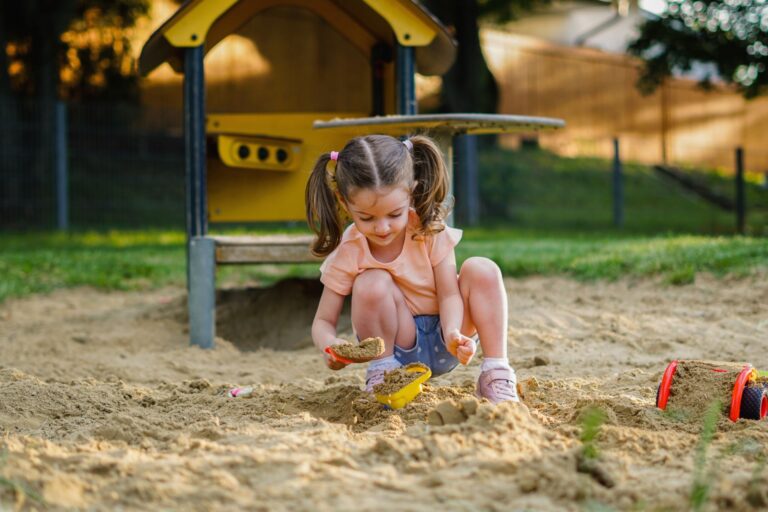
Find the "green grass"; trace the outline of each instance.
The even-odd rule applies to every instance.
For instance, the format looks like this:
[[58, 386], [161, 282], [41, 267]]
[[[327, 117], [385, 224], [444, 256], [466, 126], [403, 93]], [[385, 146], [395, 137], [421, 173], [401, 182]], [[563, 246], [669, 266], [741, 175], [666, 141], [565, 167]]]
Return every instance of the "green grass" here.
[[718, 465], [716, 459], [708, 457], [708, 451], [717, 430], [717, 422], [722, 413], [722, 403], [717, 401], [710, 404], [704, 417], [702, 429], [697, 445], [694, 460], [693, 480], [690, 492], [689, 499], [692, 511], [702, 510], [709, 498], [716, 476]]
[[[478, 229], [467, 231], [457, 251], [459, 262], [477, 254], [495, 259], [506, 276], [563, 275], [585, 280], [661, 276], [670, 284], [687, 284], [700, 272], [710, 272], [716, 275], [746, 275], [768, 269], [768, 239], [741, 237], [673, 236], [627, 236], [552, 234], [523, 231]], [[185, 281], [184, 233], [163, 231], [112, 231], [104, 233], [89, 232], [68, 234], [52, 233], [0, 235], [0, 300], [75, 286], [90, 286], [110, 290], [146, 289], [170, 284], [183, 285]], [[255, 265], [219, 267], [216, 278], [220, 283], [271, 282], [282, 277], [295, 276], [318, 276], [318, 264], [299, 265]]]
[[0, 284], [0, 300], [10, 296], [22, 296], [34, 293], [45, 292], [64, 287], [83, 286], [120, 290], [162, 285], [174, 282], [182, 282], [185, 276], [183, 238], [183, 233], [140, 232], [111, 232], [106, 234], [86, 233], [77, 235], [45, 234], [3, 236], [0, 252], [0, 274], [4, 276]]
[[[0, 475], [0, 493], [8, 493], [12, 495], [14, 499], [14, 509], [18, 510], [22, 508], [28, 498], [33, 501], [44, 506], [45, 503], [42, 497], [37, 492], [33, 490], [25, 483], [16, 479], [10, 479]], [[8, 454], [7, 448], [4, 446], [0, 452], [0, 468], [4, 468], [7, 462]], [[10, 503], [8, 507], [10, 510]]]
[[457, 251], [460, 260], [472, 255], [484, 255], [496, 260], [505, 275], [514, 276], [563, 274], [579, 279], [616, 279], [623, 276], [634, 277], [662, 276], [671, 284], [684, 284], [692, 282], [697, 272], [709, 272], [721, 276], [727, 274], [745, 275], [768, 268], [768, 239], [745, 237], [714, 237], [694, 235], [634, 236], [611, 237], [603, 235], [543, 235], [503, 232], [477, 232], [469, 231]]
[[[186, 278], [184, 233], [176, 231], [110, 231], [105, 233], [89, 232], [67, 234], [57, 233], [38, 233], [26, 235], [0, 235], [0, 298], [0, 302], [9, 297], [19, 297], [35, 293], [47, 292], [60, 288], [79, 286], [90, 286], [107, 290], [129, 290], [154, 288], [166, 285], [184, 285]], [[314, 264], [297, 265], [259, 265], [218, 267], [217, 276], [218, 282], [229, 283], [257, 282], [266, 285], [282, 277], [317, 275], [318, 266]], [[264, 232], [264, 229], [257, 229], [250, 232]]]
[[[646, 166], [625, 164], [625, 226], [620, 231], [612, 226], [610, 162], [592, 158], [563, 158], [542, 150], [510, 151], [492, 148], [481, 152], [480, 183], [482, 202], [482, 228], [469, 229], [457, 250], [459, 262], [475, 254], [493, 258], [507, 276], [564, 275], [583, 280], [659, 276], [672, 286], [692, 283], [700, 271], [720, 275], [746, 275], [768, 269], [768, 238], [720, 236], [733, 233], [734, 217], [660, 179]], [[105, 289], [141, 289], [185, 282], [184, 233], [177, 230], [112, 231], [88, 232], [75, 230], [72, 234], [43, 233], [23, 234], [0, 233], [0, 300], [84, 284]], [[217, 274], [218, 283], [270, 282], [285, 276], [318, 276], [317, 264], [301, 265], [219, 267]], [[768, 236], [768, 192], [751, 183], [747, 186], [749, 233]], [[168, 219], [167, 208], [183, 213], [181, 196], [149, 198], [132, 189], [120, 199], [142, 197], [150, 203], [129, 205], [142, 211], [143, 219]], [[301, 222], [274, 224], [214, 226], [215, 231], [231, 233], [296, 232], [307, 231]], [[713, 188], [732, 191], [732, 180], [715, 171], [701, 175]], [[163, 202], [163, 209], [153, 210], [152, 203]]]
[[[566, 231], [590, 231], [617, 232], [613, 225], [611, 161], [594, 158], [564, 158], [546, 151], [533, 149], [516, 151], [489, 148], [480, 154], [480, 181], [482, 222], [504, 224], [526, 229]], [[623, 166], [624, 182], [624, 226], [620, 232], [638, 234], [673, 233], [704, 234], [732, 234], [735, 229], [735, 214], [723, 211], [654, 173], [649, 166], [625, 162]], [[747, 205], [747, 234], [768, 235], [768, 190], [762, 189], [754, 181], [746, 183]], [[695, 172], [696, 178], [724, 195], [734, 197], [733, 179], [716, 170]], [[461, 201], [461, 190], [456, 194]]]

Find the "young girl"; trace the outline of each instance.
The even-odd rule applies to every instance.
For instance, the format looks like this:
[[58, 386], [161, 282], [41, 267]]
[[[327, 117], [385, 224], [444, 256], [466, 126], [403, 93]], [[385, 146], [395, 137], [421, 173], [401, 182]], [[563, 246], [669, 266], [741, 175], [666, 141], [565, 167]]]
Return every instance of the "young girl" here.
[[[492, 402], [517, 401], [515, 374], [507, 360], [507, 299], [499, 268], [490, 259], [474, 257], [465, 261], [457, 278], [454, 249], [463, 232], [445, 225], [446, 207], [449, 175], [439, 149], [431, 139], [416, 135], [404, 141], [383, 134], [352, 138], [341, 151], [322, 154], [313, 168], [306, 189], [306, 212], [309, 225], [318, 236], [312, 247], [314, 254], [327, 257], [320, 268], [324, 287], [312, 328], [313, 343], [322, 351], [328, 346], [347, 342], [337, 337], [336, 326], [346, 296], [352, 294], [352, 324], [360, 339], [377, 336], [384, 339], [386, 350], [381, 357], [369, 363], [366, 376], [366, 390], [383, 381], [385, 373], [412, 362], [422, 362], [431, 368], [433, 375], [445, 374], [459, 363], [468, 364], [477, 350], [472, 335], [478, 334], [484, 357], [476, 393]], [[346, 365], [323, 352], [328, 367], [336, 371]], [[344, 230], [346, 218], [353, 222]]]

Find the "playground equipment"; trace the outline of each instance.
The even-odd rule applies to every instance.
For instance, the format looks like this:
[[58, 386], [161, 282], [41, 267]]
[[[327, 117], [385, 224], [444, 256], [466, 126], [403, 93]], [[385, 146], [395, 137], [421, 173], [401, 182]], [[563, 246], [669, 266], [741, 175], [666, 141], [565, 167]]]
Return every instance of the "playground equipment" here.
[[[304, 219], [304, 188], [313, 163], [318, 154], [342, 147], [350, 137], [372, 133], [387, 133], [396, 137], [419, 131], [434, 136], [452, 166], [452, 139], [456, 134], [518, 132], [564, 127], [561, 119], [465, 114], [420, 116], [416, 114], [415, 73], [440, 76], [452, 66], [456, 47], [444, 26], [415, 1], [405, 0], [188, 0], [146, 42], [139, 61], [139, 71], [145, 76], [165, 62], [183, 76], [186, 171], [189, 315], [191, 344], [212, 348], [215, 335], [215, 268], [217, 264], [313, 261], [309, 236], [231, 237], [208, 236], [208, 222], [288, 221]], [[269, 70], [253, 85], [260, 99], [257, 112], [207, 113], [203, 57], [230, 34], [249, 40], [267, 62]], [[297, 79], [297, 74], [308, 69], [310, 79]]]
[[386, 394], [375, 393], [375, 397], [377, 401], [393, 409], [400, 409], [415, 399], [422, 391], [422, 386], [431, 376], [431, 370], [425, 365], [416, 363], [402, 369], [408, 373], [417, 374], [418, 376], [397, 391]]
[[[761, 372], [752, 367], [750, 363], [727, 363], [707, 361], [690, 361], [674, 360], [667, 366], [657, 391], [656, 405], [662, 410], [666, 409], [671, 398], [674, 402], [675, 388], [672, 383], [674, 379], [680, 388], [682, 384], [708, 386], [711, 390], [711, 395], [717, 396], [718, 392], [717, 388], [725, 386], [729, 393], [728, 418], [735, 423], [739, 418], [758, 420], [764, 419], [768, 411], [768, 372]], [[675, 377], [679, 367], [685, 367], [687, 371], [676, 379]], [[698, 373], [699, 378], [697, 382], [688, 382], [687, 379], [696, 378]], [[707, 378], [700, 378], [706, 374]]]

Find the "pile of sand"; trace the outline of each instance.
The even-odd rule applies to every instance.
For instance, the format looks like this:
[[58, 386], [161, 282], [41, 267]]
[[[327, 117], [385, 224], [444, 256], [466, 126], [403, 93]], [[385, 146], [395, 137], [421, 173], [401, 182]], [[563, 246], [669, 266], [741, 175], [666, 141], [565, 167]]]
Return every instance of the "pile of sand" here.
[[333, 352], [337, 355], [350, 361], [359, 362], [365, 362], [370, 361], [382, 355], [385, 351], [385, 347], [384, 340], [379, 337], [374, 337], [365, 339], [357, 343], [350, 342], [339, 344], [333, 346]]
[[396, 393], [402, 390], [419, 378], [428, 371], [428, 367], [420, 363], [412, 363], [405, 366], [390, 371], [385, 374], [383, 382], [374, 386], [373, 389], [374, 394], [385, 395]]
[[[218, 313], [221, 337], [213, 351], [187, 347], [184, 290], [175, 288], [149, 292], [106, 293], [81, 288], [9, 302], [0, 306], [0, 425], [5, 456], [0, 475], [11, 483], [0, 487], [0, 499], [9, 506], [23, 497], [33, 508], [222, 510], [282, 510], [414, 508], [417, 503], [436, 503], [448, 510], [576, 510], [603, 505], [617, 509], [688, 509], [701, 423], [695, 416], [658, 411], [654, 406], [656, 389], [666, 364], [673, 358], [748, 362], [767, 369], [768, 281], [764, 277], [739, 280], [698, 279], [695, 285], [675, 288], [650, 281], [585, 284], [562, 279], [540, 278], [507, 281], [510, 303], [509, 354], [523, 388], [526, 406], [510, 404], [495, 407], [472, 400], [479, 361], [428, 382], [414, 402], [399, 410], [386, 410], [362, 390], [364, 365], [353, 365], [337, 373], [326, 369], [318, 352], [309, 343], [309, 324], [317, 291], [314, 284], [294, 281], [269, 290], [225, 291]], [[768, 507], [768, 421], [731, 423], [724, 419], [707, 453], [712, 508], [740, 509]], [[594, 443], [599, 453], [600, 472], [584, 470], [581, 435], [585, 416], [597, 406], [606, 416]], [[254, 386], [251, 398], [227, 399], [225, 391], [233, 385]], [[440, 424], [427, 420], [437, 411], [455, 419]]]

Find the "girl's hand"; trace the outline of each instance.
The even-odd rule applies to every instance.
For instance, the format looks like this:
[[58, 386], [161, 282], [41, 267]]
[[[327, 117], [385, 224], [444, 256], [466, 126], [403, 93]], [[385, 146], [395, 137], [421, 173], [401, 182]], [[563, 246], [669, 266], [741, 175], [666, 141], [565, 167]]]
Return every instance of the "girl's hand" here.
[[[338, 370], [342, 369], [347, 366], [347, 364], [337, 360], [330, 354], [325, 351], [323, 346], [322, 352], [325, 363], [328, 368], [332, 370]], [[325, 347], [341, 344], [347, 343], [347, 341], [343, 339], [339, 338], [335, 338], [325, 345], [327, 346]]]
[[458, 359], [461, 364], [466, 365], [471, 361], [476, 351], [476, 344], [474, 340], [460, 333], [459, 329], [454, 329], [448, 333], [445, 341], [447, 350]]

